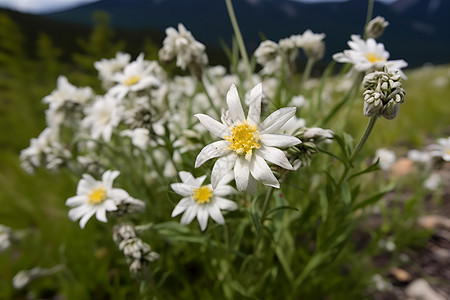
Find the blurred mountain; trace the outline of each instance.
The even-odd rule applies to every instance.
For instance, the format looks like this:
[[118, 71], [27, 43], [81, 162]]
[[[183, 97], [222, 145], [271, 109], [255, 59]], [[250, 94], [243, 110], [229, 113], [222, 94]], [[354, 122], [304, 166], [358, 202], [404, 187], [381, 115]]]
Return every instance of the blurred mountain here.
[[[347, 48], [346, 43], [351, 34], [361, 34], [366, 19], [367, 1], [359, 0], [350, 0], [345, 2], [329, 3], [307, 4], [290, 0], [240, 0], [234, 2], [236, 14], [249, 51], [253, 51], [258, 45], [262, 36], [277, 41], [292, 34], [298, 34], [309, 28], [318, 33], [323, 32], [327, 35], [325, 40], [327, 45], [326, 59], [330, 59], [332, 54]], [[170, 26], [175, 27], [179, 23], [183, 23], [199, 41], [209, 45], [219, 45], [220, 38], [229, 44], [231, 40], [232, 30], [224, 1], [197, 0], [103, 0], [97, 2], [61, 12], [45, 15], [50, 18], [68, 22], [91, 24], [91, 13], [96, 10], [104, 10], [110, 14], [113, 28], [139, 29], [148, 28], [163, 30]], [[381, 15], [391, 22], [385, 33], [379, 40], [384, 43], [392, 59], [403, 58], [409, 62], [410, 66], [417, 66], [427, 63], [439, 64], [450, 62], [450, 36], [448, 32], [450, 25], [450, 0], [400, 0], [390, 5], [375, 2], [374, 16]]]

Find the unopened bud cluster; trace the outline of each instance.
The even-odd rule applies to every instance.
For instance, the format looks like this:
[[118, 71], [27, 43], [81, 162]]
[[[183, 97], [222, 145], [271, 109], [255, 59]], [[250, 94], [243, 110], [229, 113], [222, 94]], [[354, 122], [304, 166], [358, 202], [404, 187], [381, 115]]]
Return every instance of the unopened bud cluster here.
[[395, 73], [385, 70], [383, 71], [377, 71], [368, 74], [364, 77], [363, 84], [365, 91], [363, 94], [364, 98], [364, 115], [370, 117], [376, 115], [380, 115], [387, 119], [393, 119], [398, 115], [400, 103], [404, 103], [405, 91], [402, 87], [400, 80], [401, 80], [401, 75], [396, 72]]
[[298, 138], [302, 141], [302, 143], [288, 149], [287, 155], [292, 163], [295, 170], [302, 166], [309, 166], [311, 163], [311, 158], [314, 154], [318, 152], [318, 144], [324, 141], [332, 139], [334, 134], [331, 130], [327, 129], [323, 129], [318, 127], [313, 127], [311, 128], [303, 128], [297, 131], [295, 135]]
[[114, 227], [113, 234], [113, 238], [116, 243], [119, 247], [119, 249], [123, 251], [128, 263], [130, 264], [130, 272], [135, 275], [139, 275], [150, 262], [153, 262], [159, 259], [159, 254], [153, 251], [149, 245], [136, 236], [134, 229], [131, 225], [118, 225]]

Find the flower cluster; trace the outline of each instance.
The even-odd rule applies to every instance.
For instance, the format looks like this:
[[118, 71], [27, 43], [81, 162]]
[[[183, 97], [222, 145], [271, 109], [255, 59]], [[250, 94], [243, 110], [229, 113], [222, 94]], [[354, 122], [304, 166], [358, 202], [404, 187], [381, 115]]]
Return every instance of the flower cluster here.
[[393, 119], [398, 115], [400, 104], [404, 102], [405, 92], [400, 82], [401, 78], [400, 74], [397, 72], [391, 72], [386, 70], [384, 71], [376, 71], [368, 74], [364, 77], [363, 86], [366, 90], [363, 94], [364, 98], [364, 115], [369, 116], [380, 115], [387, 119]]

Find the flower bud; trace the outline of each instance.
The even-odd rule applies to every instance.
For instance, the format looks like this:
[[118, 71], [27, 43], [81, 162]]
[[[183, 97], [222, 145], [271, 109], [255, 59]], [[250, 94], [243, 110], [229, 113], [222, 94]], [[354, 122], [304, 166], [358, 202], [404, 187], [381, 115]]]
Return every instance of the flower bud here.
[[385, 71], [376, 71], [368, 74], [364, 77], [363, 86], [366, 90], [363, 94], [364, 98], [364, 115], [370, 117], [376, 115], [380, 115], [387, 119], [394, 119], [398, 114], [400, 104], [404, 102], [405, 92], [401, 84], [401, 75], [396, 71], [388, 71], [385, 67]]
[[382, 35], [385, 29], [389, 24], [383, 17], [379, 16], [377, 16], [377, 17], [371, 20], [367, 25], [365, 29], [365, 33], [368, 39], [369, 38], [373, 38], [375, 39]]

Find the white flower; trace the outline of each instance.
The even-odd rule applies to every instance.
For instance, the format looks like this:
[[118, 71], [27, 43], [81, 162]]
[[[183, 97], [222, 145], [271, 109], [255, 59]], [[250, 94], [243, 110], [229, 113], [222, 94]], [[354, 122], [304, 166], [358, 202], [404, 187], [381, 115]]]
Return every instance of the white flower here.
[[64, 147], [64, 146], [59, 140], [59, 135], [57, 130], [53, 127], [46, 127], [37, 138], [31, 138], [30, 145], [28, 148], [22, 150], [20, 154], [21, 165], [23, 169], [29, 173], [33, 173], [35, 169], [43, 165], [50, 170], [56, 169], [68, 159], [71, 155], [70, 151]]
[[90, 129], [91, 134], [92, 138], [97, 139], [101, 136], [103, 140], [109, 142], [113, 131], [113, 129], [117, 127], [123, 115], [124, 108], [119, 104], [119, 100], [115, 98], [108, 95], [103, 96], [105, 97], [98, 97], [92, 106], [86, 108], [86, 117], [83, 119], [81, 124], [86, 128]]
[[[348, 44], [352, 50], [344, 50], [344, 52], [334, 54], [332, 59], [342, 63], [351, 63], [357, 71], [364, 72], [368, 71], [381, 70], [386, 66], [389, 70], [401, 72], [401, 68], [408, 66], [405, 60], [394, 60], [388, 61], [389, 55], [382, 43], [378, 43], [372, 38], [370, 38], [365, 41], [358, 35], [351, 35], [352, 40], [348, 42]], [[405, 77], [402, 72], [402, 77]]]
[[8, 227], [4, 225], [0, 224], [0, 253], [7, 249], [9, 247], [11, 243], [10, 239], [11, 233], [11, 229]]
[[156, 75], [161, 72], [160, 67], [155, 61], [144, 61], [144, 55], [141, 53], [136, 60], [125, 66], [124, 70], [113, 75], [112, 81], [117, 82], [117, 84], [109, 90], [107, 94], [109, 94], [120, 99], [124, 98], [129, 92], [135, 92], [143, 90], [147, 88], [160, 86], [161, 80]]
[[396, 156], [394, 152], [390, 150], [383, 148], [381, 148], [377, 150], [376, 151], [374, 160], [379, 159], [379, 165], [381, 169], [386, 171], [390, 169], [393, 164], [396, 160]]
[[295, 113], [296, 107], [282, 108], [274, 112], [260, 123], [262, 93], [262, 85], [258, 84], [251, 90], [249, 98], [250, 102], [247, 118], [246, 119], [236, 87], [233, 84], [227, 94], [226, 100], [229, 109], [221, 123], [206, 115], [200, 114], [195, 115], [199, 120], [210, 132], [223, 140], [215, 142], [203, 148], [196, 158], [195, 167], [199, 167], [209, 159], [219, 157], [212, 170], [211, 181], [214, 189], [219, 182], [230, 170], [234, 169], [235, 180], [238, 190], [242, 191], [247, 190], [252, 193], [256, 191], [256, 179], [266, 185], [279, 188], [279, 183], [265, 160], [286, 169], [294, 170], [283, 152], [275, 147], [288, 147], [302, 143], [296, 137], [276, 133]]
[[306, 126], [306, 122], [305, 119], [301, 118], [296, 118], [298, 117], [294, 116], [286, 122], [280, 129], [280, 132], [290, 135], [294, 135], [294, 134], [299, 128], [303, 128]]
[[441, 138], [437, 140], [438, 144], [434, 144], [429, 146], [430, 154], [435, 157], [441, 157], [444, 161], [449, 162], [450, 162], [450, 136], [447, 138]]
[[179, 23], [178, 26], [178, 31], [172, 27], [166, 28], [166, 37], [163, 42], [163, 48], [159, 52], [159, 56], [162, 61], [170, 61], [176, 56], [177, 58], [176, 65], [184, 70], [188, 65], [193, 64], [200, 66], [204, 66], [209, 62], [205, 50], [205, 46], [199, 42], [192, 36], [191, 32], [186, 29], [183, 24]]
[[146, 128], [137, 128], [133, 130], [123, 130], [121, 133], [122, 136], [130, 137], [133, 145], [143, 150], [146, 150], [149, 144], [149, 130]]
[[202, 231], [206, 230], [209, 215], [215, 221], [220, 224], [226, 223], [220, 210], [233, 210], [237, 209], [237, 203], [222, 197], [224, 196], [235, 193], [235, 189], [226, 184], [231, 178], [224, 178], [214, 189], [211, 184], [203, 185], [206, 176], [203, 176], [196, 178], [189, 172], [181, 171], [179, 174], [182, 183], [175, 183], [171, 184], [171, 187], [175, 192], [183, 197], [173, 210], [172, 217], [174, 217], [184, 212], [182, 217], [180, 223], [184, 225], [189, 224], [196, 216]]
[[113, 182], [120, 173], [119, 171], [114, 171], [108, 170], [102, 174], [102, 181], [98, 181], [88, 174], [83, 174], [83, 178], [79, 182], [77, 188], [77, 195], [67, 199], [66, 205], [73, 207], [68, 214], [70, 219], [74, 221], [80, 219], [80, 227], [84, 228], [87, 222], [94, 214], [99, 221], [103, 222], [107, 222], [106, 213], [108, 211], [113, 211], [117, 210], [117, 205], [130, 196], [128, 194], [124, 189], [113, 188]]
[[92, 97], [93, 93], [92, 89], [89, 87], [78, 88], [70, 83], [65, 76], [59, 76], [57, 80], [57, 88], [49, 95], [43, 98], [43, 102], [49, 104], [50, 110], [56, 110], [60, 108], [67, 102], [71, 102], [80, 104], [84, 104]]
[[325, 33], [318, 34], [314, 33], [308, 28], [302, 35], [296, 36], [295, 40], [296, 42], [296, 46], [303, 49], [308, 58], [317, 59], [317, 60], [322, 58], [324, 54], [325, 50], [325, 45], [323, 41], [325, 37]]
[[424, 182], [424, 187], [429, 190], [434, 191], [443, 183], [443, 180], [441, 176], [437, 173], [432, 173]]
[[280, 49], [277, 43], [270, 40], [264, 40], [257, 48], [254, 53], [257, 63], [263, 66], [262, 74], [272, 74], [280, 70], [282, 65], [282, 58], [280, 55]]
[[409, 150], [407, 154], [408, 159], [415, 162], [424, 164], [427, 168], [430, 167], [431, 167], [432, 160], [432, 156], [429, 152], [425, 151], [421, 151], [413, 149], [411, 150]]
[[114, 75], [119, 72], [122, 72], [124, 68], [128, 65], [131, 59], [131, 55], [127, 53], [117, 52], [115, 58], [107, 59], [102, 59], [94, 63], [94, 67], [98, 70], [100, 79], [103, 81], [112, 82], [114, 79]]

